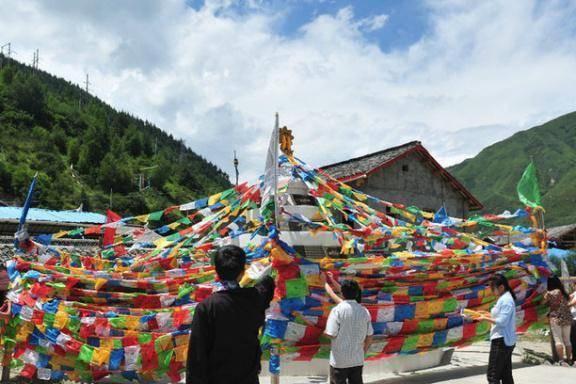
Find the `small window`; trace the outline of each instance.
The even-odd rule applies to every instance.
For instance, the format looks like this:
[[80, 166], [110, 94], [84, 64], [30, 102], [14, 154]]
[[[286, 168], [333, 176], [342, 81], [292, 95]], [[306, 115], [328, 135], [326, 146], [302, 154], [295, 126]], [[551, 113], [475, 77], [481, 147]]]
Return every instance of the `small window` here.
[[408, 164], [404, 164], [403, 166], [402, 164], [402, 171], [404, 172], [408, 172], [409, 170], [409, 166]]

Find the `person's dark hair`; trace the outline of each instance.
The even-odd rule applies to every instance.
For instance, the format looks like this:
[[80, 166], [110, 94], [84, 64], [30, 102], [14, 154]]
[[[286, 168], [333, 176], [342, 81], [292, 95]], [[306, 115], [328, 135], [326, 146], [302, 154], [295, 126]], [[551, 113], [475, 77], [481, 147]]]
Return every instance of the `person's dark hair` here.
[[246, 255], [242, 248], [234, 245], [227, 245], [219, 248], [214, 258], [215, 269], [217, 274], [221, 280], [225, 280], [232, 281], [237, 279], [245, 269]]
[[510, 292], [510, 293], [515, 302], [516, 300], [516, 296], [514, 292], [510, 286], [508, 281], [506, 277], [502, 274], [494, 274], [490, 279], [490, 287], [494, 289], [498, 287], [503, 286], [504, 287], [506, 291]]
[[566, 300], [568, 300], [569, 296], [564, 287], [564, 286], [558, 276], [555, 275], [551, 276], [547, 279], [547, 289], [548, 291], [552, 291], [556, 289], [560, 290], [560, 291]]
[[342, 282], [341, 286], [341, 290], [343, 297], [347, 300], [355, 300], [359, 302], [359, 298], [361, 295], [361, 290], [357, 282], [353, 280], [349, 280], [347, 279]]

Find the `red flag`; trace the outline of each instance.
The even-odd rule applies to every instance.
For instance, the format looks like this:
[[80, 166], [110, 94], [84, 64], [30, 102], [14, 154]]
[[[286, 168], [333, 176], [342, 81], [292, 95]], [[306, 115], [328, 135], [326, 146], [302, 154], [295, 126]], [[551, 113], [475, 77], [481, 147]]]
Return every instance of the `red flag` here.
[[[114, 240], [116, 229], [111, 227], [107, 227], [104, 231], [103, 239], [103, 243], [102, 243], [104, 247], [114, 244]], [[107, 210], [107, 215], [106, 224], [113, 223], [121, 220], [121, 216], [110, 210]]]

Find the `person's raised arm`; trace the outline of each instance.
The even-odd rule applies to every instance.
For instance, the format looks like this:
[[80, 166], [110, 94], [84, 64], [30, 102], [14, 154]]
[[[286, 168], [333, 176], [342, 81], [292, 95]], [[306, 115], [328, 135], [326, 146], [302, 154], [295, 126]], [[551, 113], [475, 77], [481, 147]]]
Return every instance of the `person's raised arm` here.
[[327, 283], [325, 283], [325, 289], [329, 297], [337, 304], [341, 303], [344, 300], [336, 294], [331, 286]]
[[[341, 286], [340, 285], [334, 278], [332, 274], [333, 273], [327, 272], [326, 277], [325, 289], [329, 297], [337, 304], [341, 303], [344, 300], [337, 294], [339, 294], [341, 290]], [[333, 285], [336, 289], [336, 291], [332, 287]]]

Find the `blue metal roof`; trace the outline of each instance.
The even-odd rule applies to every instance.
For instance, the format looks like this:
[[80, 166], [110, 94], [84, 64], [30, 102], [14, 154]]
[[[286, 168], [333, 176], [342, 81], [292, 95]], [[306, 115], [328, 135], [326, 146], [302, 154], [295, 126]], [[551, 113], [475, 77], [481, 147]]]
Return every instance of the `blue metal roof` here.
[[[89, 212], [65, 211], [59, 211], [36, 208], [30, 208], [27, 217], [27, 221], [40, 221], [57, 222], [80, 223], [101, 224], [106, 222], [106, 216], [101, 214]], [[22, 209], [21, 207], [0, 207], [0, 220], [19, 220], [21, 215]]]

